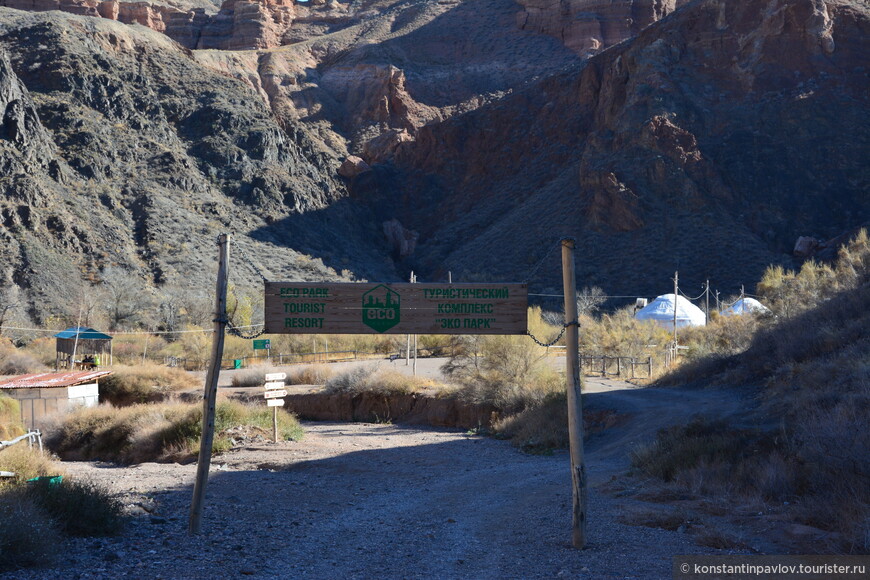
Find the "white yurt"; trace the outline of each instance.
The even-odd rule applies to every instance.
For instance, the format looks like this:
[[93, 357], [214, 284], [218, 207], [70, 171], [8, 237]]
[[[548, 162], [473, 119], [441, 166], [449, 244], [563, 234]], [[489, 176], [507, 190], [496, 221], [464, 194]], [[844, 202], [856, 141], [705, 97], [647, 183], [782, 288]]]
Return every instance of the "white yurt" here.
[[739, 299], [732, 305], [722, 310], [720, 314], [724, 316], [730, 316], [748, 314], [764, 314], [770, 312], [768, 308], [755, 299], [750, 297], [744, 297]]
[[[674, 324], [674, 307], [675, 303], [674, 294], [665, 294], [658, 297], [636, 313], [634, 317], [640, 320], [649, 320], [668, 330], [673, 330]], [[707, 323], [705, 313], [681, 295], [676, 301], [677, 316], [676, 321], [677, 329], [689, 326], [703, 326]]]

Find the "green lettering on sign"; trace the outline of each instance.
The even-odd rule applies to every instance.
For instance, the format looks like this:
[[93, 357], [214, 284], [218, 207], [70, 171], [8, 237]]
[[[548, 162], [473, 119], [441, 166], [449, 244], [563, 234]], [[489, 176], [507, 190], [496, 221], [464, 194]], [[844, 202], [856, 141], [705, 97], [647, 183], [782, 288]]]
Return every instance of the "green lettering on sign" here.
[[377, 332], [382, 333], [397, 325], [400, 320], [400, 297], [398, 293], [384, 285], [379, 285], [362, 295], [362, 322]]

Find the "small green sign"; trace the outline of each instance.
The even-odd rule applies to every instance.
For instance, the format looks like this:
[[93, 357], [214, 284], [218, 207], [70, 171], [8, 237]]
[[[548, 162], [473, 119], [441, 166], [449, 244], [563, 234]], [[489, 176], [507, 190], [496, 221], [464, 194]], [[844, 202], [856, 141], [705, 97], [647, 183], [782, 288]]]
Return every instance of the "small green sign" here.
[[363, 323], [377, 332], [382, 333], [394, 327], [400, 320], [400, 295], [385, 285], [379, 285], [362, 295], [362, 309]]
[[264, 339], [262, 340], [253, 340], [253, 350], [271, 350], [271, 343], [270, 339]]

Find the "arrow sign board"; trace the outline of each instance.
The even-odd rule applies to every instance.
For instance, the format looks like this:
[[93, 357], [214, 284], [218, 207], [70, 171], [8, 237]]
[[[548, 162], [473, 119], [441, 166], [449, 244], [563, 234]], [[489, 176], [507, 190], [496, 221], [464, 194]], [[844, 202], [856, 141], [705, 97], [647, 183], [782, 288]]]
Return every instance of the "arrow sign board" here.
[[271, 381], [282, 381], [286, 379], [286, 373], [273, 373], [269, 374], [265, 374], [264, 380], [268, 382]]
[[274, 390], [270, 391], [266, 391], [263, 396], [267, 399], [278, 398], [286, 396], [288, 394], [286, 390]]
[[267, 390], [284, 389], [285, 385], [283, 381], [278, 381], [274, 382], [268, 382], [264, 384], [264, 389]]
[[284, 405], [284, 399], [269, 399], [265, 402], [267, 402], [267, 407], [283, 407]]

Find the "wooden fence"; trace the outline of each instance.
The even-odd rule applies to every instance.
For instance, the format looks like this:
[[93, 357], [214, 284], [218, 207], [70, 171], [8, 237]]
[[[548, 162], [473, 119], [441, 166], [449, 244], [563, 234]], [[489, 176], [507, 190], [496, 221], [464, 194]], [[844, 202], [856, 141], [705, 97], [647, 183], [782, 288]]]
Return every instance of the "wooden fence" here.
[[[304, 363], [325, 363], [357, 360], [361, 354], [356, 351], [325, 351], [323, 352], [279, 354], [268, 356], [246, 356], [235, 359], [223, 359], [221, 363], [221, 369], [231, 369], [236, 368], [236, 361], [240, 361], [240, 367], [245, 368], [259, 364], [282, 365]], [[163, 364], [170, 367], [179, 367], [189, 371], [206, 369], [207, 360], [168, 356], [163, 358]]]

